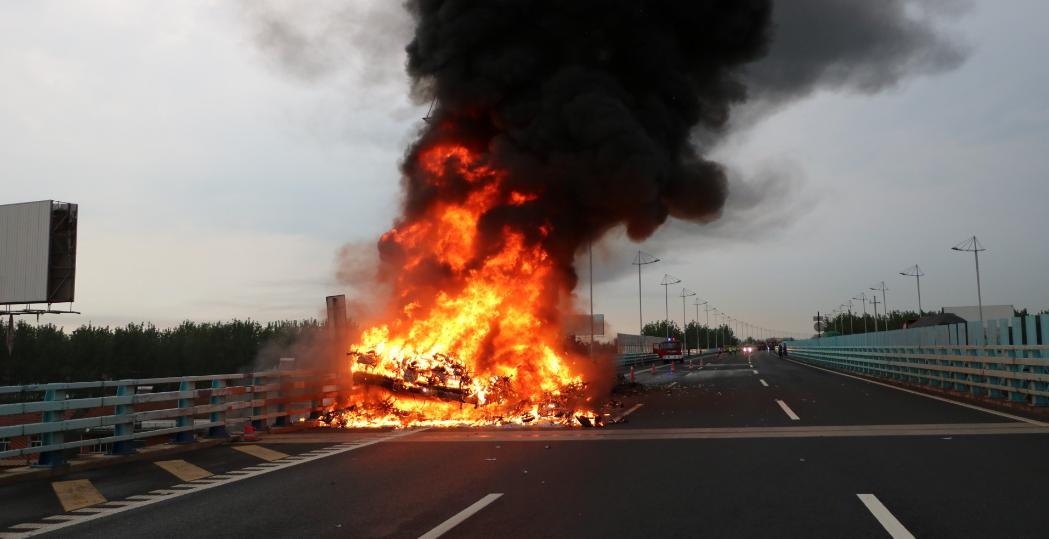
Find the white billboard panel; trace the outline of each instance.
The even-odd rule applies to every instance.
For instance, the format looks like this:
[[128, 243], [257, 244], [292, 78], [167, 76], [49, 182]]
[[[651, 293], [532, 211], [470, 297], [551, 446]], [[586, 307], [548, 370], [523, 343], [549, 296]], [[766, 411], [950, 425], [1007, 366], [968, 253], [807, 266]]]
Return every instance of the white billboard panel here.
[[75, 204], [46, 200], [27, 203], [0, 205], [0, 305], [42, 303], [60, 303], [73, 302], [75, 283], [78, 206]]
[[52, 205], [52, 200], [16, 204], [0, 205], [0, 304], [47, 302], [48, 297], [49, 254]]

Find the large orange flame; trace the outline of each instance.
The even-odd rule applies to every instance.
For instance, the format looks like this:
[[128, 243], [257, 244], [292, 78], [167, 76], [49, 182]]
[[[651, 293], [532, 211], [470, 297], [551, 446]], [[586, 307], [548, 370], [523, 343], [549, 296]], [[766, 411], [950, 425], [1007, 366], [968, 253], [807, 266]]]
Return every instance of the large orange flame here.
[[[417, 158], [418, 174], [433, 189], [443, 189], [456, 182], [465, 183], [464, 196], [439, 198], [418, 215], [385, 233], [383, 243], [395, 245], [404, 256], [392, 279], [394, 309], [390, 320], [365, 330], [353, 348], [353, 370], [374, 380], [389, 381], [385, 388], [370, 388], [371, 396], [337, 417], [336, 423], [346, 426], [395, 425], [448, 425], [543, 422], [575, 423], [577, 416], [593, 417], [581, 392], [585, 380], [573, 367], [578, 359], [563, 350], [560, 328], [549, 319], [562, 286], [550, 256], [537, 241], [528, 242], [524, 233], [504, 226], [493, 250], [491, 239], [480, 245], [478, 224], [486, 213], [497, 206], [522, 206], [537, 198], [538, 194], [504, 190], [502, 173], [484, 164], [463, 145], [438, 145], [421, 152]], [[440, 285], [420, 286], [429, 280], [419, 277], [439, 267]], [[547, 223], [532, 233], [542, 238], [553, 232]], [[431, 398], [442, 391], [444, 399]]]

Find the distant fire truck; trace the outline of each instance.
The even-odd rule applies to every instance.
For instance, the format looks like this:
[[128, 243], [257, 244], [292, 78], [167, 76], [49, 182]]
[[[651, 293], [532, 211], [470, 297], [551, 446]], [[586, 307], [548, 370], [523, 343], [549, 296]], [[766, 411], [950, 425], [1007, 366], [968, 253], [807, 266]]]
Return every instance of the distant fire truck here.
[[664, 341], [653, 344], [653, 353], [658, 355], [663, 361], [670, 361], [683, 359], [682, 347], [682, 343], [675, 338], [672, 337]]

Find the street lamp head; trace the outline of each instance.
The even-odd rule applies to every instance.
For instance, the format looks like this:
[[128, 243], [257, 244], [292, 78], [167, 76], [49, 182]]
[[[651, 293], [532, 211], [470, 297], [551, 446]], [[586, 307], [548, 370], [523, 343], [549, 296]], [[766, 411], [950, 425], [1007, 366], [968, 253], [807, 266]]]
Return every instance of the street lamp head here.
[[967, 239], [952, 247], [952, 250], [968, 252], [980, 252], [986, 250], [975, 236]]
[[680, 283], [682, 282], [680, 279], [669, 274], [665, 274], [660, 284], [664, 286], [667, 286]]

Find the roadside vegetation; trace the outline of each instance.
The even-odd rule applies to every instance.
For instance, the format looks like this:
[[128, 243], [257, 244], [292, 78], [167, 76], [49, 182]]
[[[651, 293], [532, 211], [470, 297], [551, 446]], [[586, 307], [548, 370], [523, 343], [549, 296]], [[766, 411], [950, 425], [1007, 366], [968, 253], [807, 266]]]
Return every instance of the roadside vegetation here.
[[227, 322], [201, 323], [188, 321], [171, 328], [161, 329], [149, 324], [129, 324], [123, 327], [83, 326], [69, 332], [53, 325], [34, 325], [23, 321], [16, 324], [12, 352], [0, 341], [0, 385], [197, 375], [238, 372], [274, 366], [294, 343], [308, 341], [322, 330], [322, 324], [314, 320], [261, 323], [248, 320], [235, 320]]

